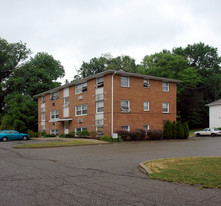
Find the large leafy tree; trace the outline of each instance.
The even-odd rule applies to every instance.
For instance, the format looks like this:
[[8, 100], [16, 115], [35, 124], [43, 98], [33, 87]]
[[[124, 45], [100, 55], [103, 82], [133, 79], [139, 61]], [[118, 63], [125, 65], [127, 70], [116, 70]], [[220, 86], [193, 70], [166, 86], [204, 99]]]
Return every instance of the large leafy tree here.
[[30, 49], [27, 48], [26, 45], [21, 42], [15, 43], [9, 43], [4, 39], [0, 38], [0, 117], [3, 112], [4, 104], [4, 98], [7, 94], [5, 88], [5, 83], [7, 80], [13, 73], [18, 67], [19, 65], [27, 59], [29, 54], [31, 53]]
[[57, 78], [60, 78], [64, 76], [64, 69], [60, 62], [56, 60], [50, 55], [46, 53], [39, 53], [33, 58], [32, 58], [27, 62], [15, 70], [14, 74], [9, 78], [6, 84], [8, 93], [21, 93], [25, 95], [34, 96], [34, 95], [53, 88], [61, 85], [59, 84], [61, 83], [56, 82]]
[[75, 76], [75, 79], [84, 78], [91, 75], [102, 72], [106, 70], [110, 69], [114, 70], [123, 69], [130, 72], [137, 72], [137, 66], [134, 59], [128, 56], [119, 56], [114, 58], [109, 54], [104, 54], [104, 55], [98, 58], [95, 57], [93, 58], [88, 62], [83, 62], [79, 70], [78, 71], [78, 75]]

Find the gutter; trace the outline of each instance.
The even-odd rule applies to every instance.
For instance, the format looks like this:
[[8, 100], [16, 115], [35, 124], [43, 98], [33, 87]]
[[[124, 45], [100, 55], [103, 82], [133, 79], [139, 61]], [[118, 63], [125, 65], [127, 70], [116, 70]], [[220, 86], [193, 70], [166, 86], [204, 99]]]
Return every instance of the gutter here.
[[113, 136], [113, 94], [114, 92], [113, 87], [114, 75], [115, 75], [117, 71], [116, 70], [112, 76], [112, 91], [111, 89], [112, 95], [111, 109], [111, 136]]

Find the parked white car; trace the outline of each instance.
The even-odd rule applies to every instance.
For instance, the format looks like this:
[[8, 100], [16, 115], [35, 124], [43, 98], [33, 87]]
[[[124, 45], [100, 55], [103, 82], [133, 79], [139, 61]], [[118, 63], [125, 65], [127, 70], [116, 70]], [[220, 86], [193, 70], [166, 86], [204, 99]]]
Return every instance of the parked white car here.
[[212, 136], [221, 135], [221, 131], [217, 128], [205, 128], [205, 129], [201, 131], [197, 131], [193, 133], [197, 136], [205, 135], [203, 136], [210, 136], [211, 135]]

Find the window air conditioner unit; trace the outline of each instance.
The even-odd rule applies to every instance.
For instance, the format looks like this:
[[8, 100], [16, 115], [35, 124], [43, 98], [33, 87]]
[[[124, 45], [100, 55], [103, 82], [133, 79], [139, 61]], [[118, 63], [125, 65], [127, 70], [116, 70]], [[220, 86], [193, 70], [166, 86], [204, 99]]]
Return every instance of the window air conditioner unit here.
[[82, 123], [84, 121], [82, 119], [78, 119], [78, 123]]
[[78, 100], [82, 100], [84, 98], [82, 96], [78, 96]]

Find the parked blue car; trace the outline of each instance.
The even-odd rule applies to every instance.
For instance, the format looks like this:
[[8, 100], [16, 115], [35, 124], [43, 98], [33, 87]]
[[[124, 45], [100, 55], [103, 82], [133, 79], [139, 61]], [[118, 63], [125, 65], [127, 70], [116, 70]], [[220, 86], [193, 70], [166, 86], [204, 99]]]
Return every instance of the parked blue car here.
[[30, 138], [31, 137], [27, 134], [23, 133], [19, 133], [18, 131], [14, 130], [3, 130], [1, 131], [0, 132], [0, 141], [1, 139], [4, 143], [5, 142], [9, 140], [29, 140]]

